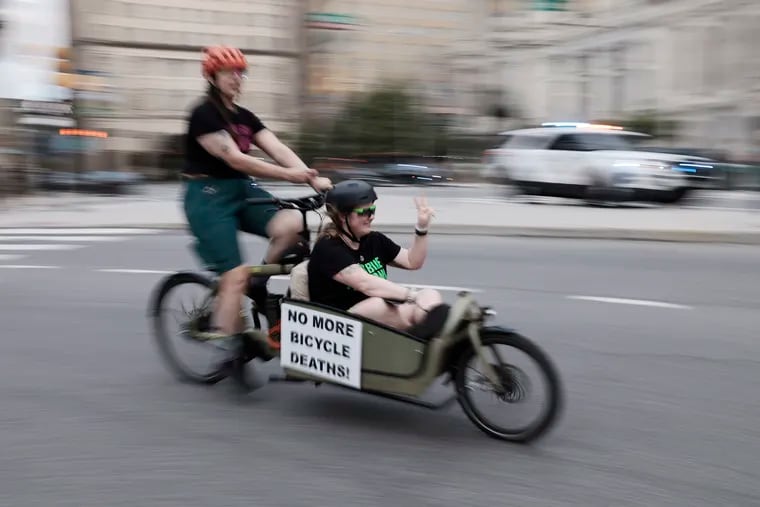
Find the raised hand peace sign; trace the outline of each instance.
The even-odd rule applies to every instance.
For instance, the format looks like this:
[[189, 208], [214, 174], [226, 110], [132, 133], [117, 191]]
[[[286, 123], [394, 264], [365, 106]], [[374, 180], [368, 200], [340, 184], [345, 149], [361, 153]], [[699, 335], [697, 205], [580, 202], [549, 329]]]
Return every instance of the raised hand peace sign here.
[[429, 206], [426, 197], [415, 197], [415, 205], [417, 209], [417, 227], [424, 230], [428, 228], [431, 219], [435, 214], [435, 210]]

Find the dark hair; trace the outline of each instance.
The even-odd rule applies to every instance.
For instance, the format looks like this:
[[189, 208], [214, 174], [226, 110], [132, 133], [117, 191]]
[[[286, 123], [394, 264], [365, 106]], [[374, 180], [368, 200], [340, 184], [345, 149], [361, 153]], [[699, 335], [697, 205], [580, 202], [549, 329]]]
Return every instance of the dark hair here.
[[232, 125], [232, 120], [228, 110], [223, 101], [220, 90], [213, 84], [209, 81], [206, 93], [206, 98], [215, 108], [220, 114], [227, 125], [226, 131], [231, 135], [237, 143], [237, 134]]

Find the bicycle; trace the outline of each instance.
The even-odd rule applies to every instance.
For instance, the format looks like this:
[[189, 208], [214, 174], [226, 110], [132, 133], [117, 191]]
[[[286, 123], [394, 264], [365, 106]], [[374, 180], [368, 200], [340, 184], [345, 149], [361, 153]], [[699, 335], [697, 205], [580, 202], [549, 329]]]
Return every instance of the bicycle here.
[[[490, 307], [480, 306], [468, 291], [461, 292], [451, 306], [443, 328], [431, 339], [423, 339], [365, 318], [303, 299], [293, 299], [290, 288], [283, 294], [273, 294], [279, 309], [281, 332], [281, 348], [262, 354], [260, 350], [245, 356], [246, 363], [257, 358], [266, 362], [279, 357], [284, 376], [270, 376], [269, 382], [310, 382], [318, 386], [324, 383], [435, 410], [442, 409], [457, 401], [470, 421], [488, 436], [509, 442], [528, 443], [541, 437], [556, 423], [561, 411], [563, 396], [559, 373], [548, 355], [535, 343], [512, 329], [487, 325], [486, 320], [497, 315]], [[161, 316], [164, 301], [170, 291], [185, 284], [199, 284], [208, 292], [200, 308], [190, 311], [188, 321], [181, 326], [184, 337], [191, 341], [219, 346], [220, 335], [203, 330], [211, 316], [209, 307], [217, 290], [217, 279], [194, 272], [177, 272], [162, 279], [154, 290], [150, 311], [155, 337], [163, 358], [178, 378], [201, 384], [215, 384], [229, 375], [222, 366], [207, 373], [197, 373], [182, 366], [169, 346]], [[548, 385], [548, 406], [536, 419], [524, 427], [508, 429], [491, 422], [476, 407], [471, 395], [476, 389], [492, 391], [501, 402], [515, 404], [524, 401], [529, 387], [521, 369], [504, 361], [495, 349], [495, 345], [507, 345], [520, 351], [536, 362]], [[270, 203], [281, 209], [295, 209], [301, 212], [303, 228], [299, 244], [277, 264], [250, 266], [251, 276], [290, 275], [296, 266], [309, 259], [311, 235], [306, 218], [308, 211], [317, 211], [324, 203], [324, 197], [319, 194], [295, 199], [272, 198], [248, 200], [253, 203]], [[421, 400], [424, 394], [439, 379], [444, 379], [443, 385], [454, 383], [454, 394], [439, 404]], [[482, 362], [485, 371], [472, 381], [465, 376], [472, 360]], [[261, 330], [261, 309], [252, 303], [253, 332]], [[493, 350], [493, 360], [486, 359], [485, 349]]]

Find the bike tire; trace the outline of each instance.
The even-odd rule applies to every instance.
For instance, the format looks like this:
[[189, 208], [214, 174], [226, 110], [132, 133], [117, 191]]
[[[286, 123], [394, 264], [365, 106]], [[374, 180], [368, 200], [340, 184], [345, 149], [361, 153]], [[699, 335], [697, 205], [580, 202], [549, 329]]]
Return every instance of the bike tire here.
[[558, 371], [547, 354], [537, 345], [522, 335], [504, 330], [482, 330], [481, 341], [483, 346], [500, 344], [510, 346], [522, 351], [537, 363], [549, 386], [549, 401], [547, 410], [525, 430], [517, 432], [506, 431], [491, 423], [484, 417], [477, 410], [468, 395], [465, 372], [469, 361], [477, 354], [471, 346], [464, 349], [456, 364], [454, 373], [455, 387], [458, 401], [462, 409], [471, 422], [479, 429], [487, 435], [498, 440], [526, 444], [536, 440], [544, 435], [556, 422], [560, 414], [563, 401], [562, 387]]
[[188, 284], [199, 284], [214, 292], [216, 288], [214, 282], [209, 278], [198, 273], [188, 272], [179, 272], [166, 277], [156, 288], [151, 305], [151, 316], [154, 338], [162, 358], [172, 373], [180, 380], [198, 384], [211, 385], [215, 384], [226, 378], [228, 374], [221, 364], [219, 368], [211, 371], [206, 374], [199, 374], [187, 368], [176, 358], [163, 322], [161, 318], [164, 300], [171, 291], [181, 285]]

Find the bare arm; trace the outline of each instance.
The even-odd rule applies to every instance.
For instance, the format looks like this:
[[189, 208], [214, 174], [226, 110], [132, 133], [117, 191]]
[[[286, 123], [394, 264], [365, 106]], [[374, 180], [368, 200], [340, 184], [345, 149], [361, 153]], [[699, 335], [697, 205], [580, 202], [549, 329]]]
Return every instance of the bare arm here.
[[[428, 205], [426, 197], [417, 197], [414, 202], [418, 212], [417, 222], [413, 244], [411, 249], [401, 249], [394, 260], [390, 264], [393, 266], [411, 270], [415, 270], [420, 269], [423, 265], [427, 255], [428, 241], [426, 232], [428, 228], [431, 218], [434, 214], [434, 210]], [[420, 235], [416, 234], [417, 229], [424, 234]]]
[[204, 135], [197, 138], [198, 142], [208, 152], [214, 156], [223, 160], [234, 169], [252, 176], [277, 179], [298, 183], [307, 183], [317, 172], [303, 167], [287, 169], [258, 159], [249, 155], [242, 153], [235, 142], [227, 131], [222, 130]]
[[265, 153], [279, 164], [285, 167], [292, 168], [307, 168], [306, 164], [270, 130], [264, 129], [257, 133], [254, 137], [254, 141], [257, 146], [262, 149]]
[[414, 241], [411, 249], [402, 248], [397, 256], [390, 264], [395, 267], [410, 270], [415, 270], [420, 269], [423, 265], [427, 255], [427, 248], [428, 246], [427, 235], [421, 236], [415, 235]]
[[371, 275], [365, 271], [356, 263], [343, 269], [333, 277], [337, 281], [354, 289], [370, 297], [377, 297], [388, 299], [403, 301], [413, 292], [410, 289], [390, 281]]

